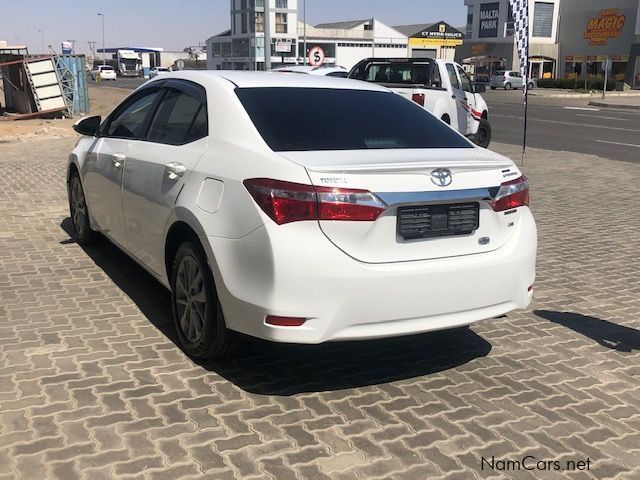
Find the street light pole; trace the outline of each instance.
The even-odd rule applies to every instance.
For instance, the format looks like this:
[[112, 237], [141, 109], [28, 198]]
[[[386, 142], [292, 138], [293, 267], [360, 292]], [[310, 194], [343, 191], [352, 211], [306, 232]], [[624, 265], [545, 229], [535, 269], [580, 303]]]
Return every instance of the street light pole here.
[[102, 33], [103, 59], [103, 65], [106, 65], [106, 61], [105, 42], [105, 33], [104, 14], [102, 13], [98, 13], [98, 14], [102, 19]]
[[306, 7], [306, 0], [303, 0], [304, 16], [303, 15], [304, 31], [304, 39], [303, 56], [304, 60], [303, 62], [306, 67], [307, 61], [307, 32]]
[[42, 54], [46, 54], [44, 45], [45, 44], [44, 39], [44, 32], [42, 29], [38, 29], [38, 32], [40, 32], [41, 38], [41, 50]]
[[265, 18], [264, 24], [265, 60], [265, 71], [271, 70], [271, 21], [270, 12], [271, 14], [270, 1], [272, 0], [264, 0]]

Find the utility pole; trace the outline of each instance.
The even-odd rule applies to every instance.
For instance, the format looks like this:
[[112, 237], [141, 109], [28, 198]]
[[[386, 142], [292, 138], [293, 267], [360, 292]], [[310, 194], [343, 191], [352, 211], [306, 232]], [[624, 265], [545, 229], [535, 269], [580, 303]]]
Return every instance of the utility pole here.
[[44, 32], [41, 28], [36, 31], [40, 32], [41, 40], [41, 50], [42, 54], [44, 54], [46, 53], [44, 43], [45, 45], [44, 38]]
[[603, 89], [602, 98], [605, 99], [607, 90], [608, 79], [609, 73], [609, 61], [608, 57], [605, 61], [604, 68], [604, 74], [605, 76], [604, 81], [604, 85]]
[[96, 14], [102, 18], [102, 41], [103, 53], [103, 65], [106, 65], [106, 61], [105, 42], [105, 24], [104, 17], [105, 17], [103, 13]]
[[90, 53], [91, 53], [92, 69], [93, 67], [93, 62], [96, 56], [96, 55], [95, 47], [96, 41], [88, 41]]
[[307, 61], [307, 33], [306, 26], [307, 28], [306, 11], [306, 0], [303, 0], [304, 15], [303, 18], [304, 28], [303, 26], [304, 31], [303, 35], [304, 37], [303, 58], [303, 62], [306, 67]]
[[265, 0], [265, 14], [264, 28], [265, 56], [265, 71], [271, 70], [271, 20], [270, 15], [271, 11], [270, 2], [272, 0]]

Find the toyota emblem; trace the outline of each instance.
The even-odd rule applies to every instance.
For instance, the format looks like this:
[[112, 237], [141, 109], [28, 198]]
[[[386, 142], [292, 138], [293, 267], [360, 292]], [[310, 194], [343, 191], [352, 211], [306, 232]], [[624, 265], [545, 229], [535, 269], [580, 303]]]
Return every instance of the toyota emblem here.
[[431, 181], [437, 186], [446, 187], [452, 184], [453, 178], [452, 173], [449, 169], [443, 168], [432, 170], [431, 175]]

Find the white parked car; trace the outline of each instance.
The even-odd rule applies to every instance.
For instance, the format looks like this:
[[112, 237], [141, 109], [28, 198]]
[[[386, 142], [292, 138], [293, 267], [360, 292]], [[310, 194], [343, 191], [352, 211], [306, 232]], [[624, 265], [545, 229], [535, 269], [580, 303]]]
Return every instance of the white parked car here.
[[139, 87], [105, 119], [91, 117], [80, 120], [74, 127], [82, 136], [69, 158], [67, 175], [71, 217], [79, 243], [88, 243], [100, 231], [170, 290], [177, 332], [184, 349], [195, 358], [208, 358], [225, 353], [230, 330], [274, 341], [306, 344], [397, 336], [465, 326], [527, 306], [532, 299], [537, 243], [536, 226], [529, 207], [529, 183], [510, 159], [478, 147], [422, 108], [378, 85], [344, 79], [252, 72], [192, 71], [168, 73]]
[[149, 77], [151, 78], [155, 78], [159, 75], [171, 72], [171, 69], [166, 67], [154, 67], [150, 69]]
[[[496, 72], [491, 76], [490, 83], [490, 87], [493, 91], [498, 88], [506, 90], [517, 89], [522, 89], [524, 86], [524, 82], [521, 73], [517, 71], [502, 70]], [[529, 79], [528, 83], [528, 87], [530, 90], [537, 87], [537, 79]]]
[[108, 65], [97, 65], [91, 72], [91, 77], [94, 81], [99, 75], [101, 80], [113, 80], [115, 81], [117, 77], [116, 72], [112, 66]]
[[343, 67], [339, 66], [328, 66], [314, 67], [306, 65], [292, 65], [274, 69], [271, 71], [281, 73], [295, 73], [325, 76], [344, 78], [348, 77], [349, 71]]

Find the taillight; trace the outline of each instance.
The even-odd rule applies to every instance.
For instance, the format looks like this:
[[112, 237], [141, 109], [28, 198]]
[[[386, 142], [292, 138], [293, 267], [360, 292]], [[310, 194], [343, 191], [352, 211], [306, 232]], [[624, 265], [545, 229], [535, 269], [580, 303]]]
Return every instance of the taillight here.
[[365, 190], [323, 187], [318, 187], [269, 179], [251, 179], [243, 182], [245, 186], [256, 202], [267, 215], [279, 225], [304, 220], [364, 221], [375, 221], [388, 206], [371, 192]]
[[421, 94], [415, 93], [412, 96], [412, 100], [416, 103], [422, 106], [424, 106], [425, 102], [425, 94]]
[[520, 207], [529, 205], [529, 187], [527, 178], [523, 176], [515, 180], [507, 182], [502, 184], [497, 194], [491, 203], [493, 210], [497, 212], [514, 209]]
[[245, 186], [256, 202], [265, 213], [279, 225], [297, 221], [317, 219], [317, 204], [315, 191], [312, 186], [268, 179], [253, 179], [244, 181]]
[[348, 189], [325, 187], [316, 187], [319, 209], [319, 220], [369, 221], [375, 221], [386, 208], [386, 204], [369, 191], [363, 190]]

